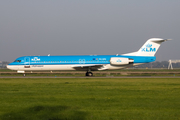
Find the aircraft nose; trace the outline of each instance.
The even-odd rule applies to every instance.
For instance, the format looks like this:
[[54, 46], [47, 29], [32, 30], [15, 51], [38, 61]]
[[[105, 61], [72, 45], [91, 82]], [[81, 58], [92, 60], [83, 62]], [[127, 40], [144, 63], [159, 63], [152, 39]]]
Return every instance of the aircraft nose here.
[[7, 68], [10, 69], [10, 65], [6, 65]]
[[13, 70], [13, 66], [11, 65], [6, 65], [7, 68]]

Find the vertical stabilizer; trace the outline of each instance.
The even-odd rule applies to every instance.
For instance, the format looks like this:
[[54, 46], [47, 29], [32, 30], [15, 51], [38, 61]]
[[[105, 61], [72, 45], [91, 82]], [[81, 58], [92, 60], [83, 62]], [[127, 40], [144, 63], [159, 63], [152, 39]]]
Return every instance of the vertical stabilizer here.
[[170, 39], [155, 38], [150, 38], [152, 39], [147, 40], [145, 44], [136, 52], [125, 54], [123, 55], [127, 55], [140, 56], [154, 56], [159, 48], [162, 42], [164, 42], [170, 40]]

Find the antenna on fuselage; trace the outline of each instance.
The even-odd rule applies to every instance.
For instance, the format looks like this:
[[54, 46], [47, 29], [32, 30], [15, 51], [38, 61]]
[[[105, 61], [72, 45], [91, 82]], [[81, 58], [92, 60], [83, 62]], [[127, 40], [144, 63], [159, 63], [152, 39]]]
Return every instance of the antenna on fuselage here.
[[50, 56], [50, 54], [47, 55]]

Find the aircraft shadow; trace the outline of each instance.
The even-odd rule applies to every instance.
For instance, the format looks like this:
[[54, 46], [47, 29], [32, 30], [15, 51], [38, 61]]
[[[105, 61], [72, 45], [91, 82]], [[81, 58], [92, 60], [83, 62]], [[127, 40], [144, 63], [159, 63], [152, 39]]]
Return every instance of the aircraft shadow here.
[[88, 114], [85, 112], [78, 110], [80, 109], [76, 107], [60, 106], [44, 106], [38, 105], [40, 106], [36, 106], [28, 108], [18, 111], [14, 111], [7, 113], [6, 113], [1, 116], [0, 115], [0, 119], [5, 120], [85, 120], [85, 119]]

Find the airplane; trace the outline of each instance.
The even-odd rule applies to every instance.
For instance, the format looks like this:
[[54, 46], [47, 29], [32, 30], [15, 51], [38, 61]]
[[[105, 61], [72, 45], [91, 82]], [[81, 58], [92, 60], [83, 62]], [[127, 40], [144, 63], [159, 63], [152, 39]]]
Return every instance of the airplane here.
[[172, 39], [152, 38], [148, 40], [145, 43], [138, 51], [130, 53], [119, 55], [118, 54], [114, 55], [77, 55], [53, 56], [47, 55], [49, 56], [25, 56], [17, 58], [15, 61], [7, 65], [7, 68], [13, 70], [17, 70], [17, 73], [23, 73], [25, 77], [25, 71], [40, 71], [47, 70], [45, 71], [64, 70], [73, 70], [86, 71], [85, 77], [86, 76], [93, 76], [93, 75], [92, 71], [103, 70], [114, 70], [126, 68], [152, 62], [156, 60], [155, 54], [160, 46], [162, 42], [164, 42]]

